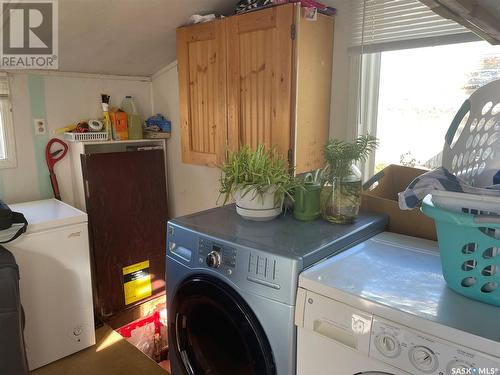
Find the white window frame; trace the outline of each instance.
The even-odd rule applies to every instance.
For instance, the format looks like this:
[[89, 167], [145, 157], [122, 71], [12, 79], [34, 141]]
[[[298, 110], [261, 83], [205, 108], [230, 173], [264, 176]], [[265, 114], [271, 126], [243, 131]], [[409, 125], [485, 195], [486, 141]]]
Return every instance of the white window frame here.
[[[346, 136], [352, 139], [362, 134], [370, 134], [376, 136], [378, 112], [381, 60], [381, 53], [385, 51], [397, 50], [462, 43], [481, 40], [480, 38], [462, 26], [435, 14], [419, 1], [415, 0], [357, 0], [351, 2], [353, 17], [353, 28], [351, 45], [348, 49], [350, 56], [350, 68], [348, 118]], [[365, 179], [369, 179], [374, 173], [376, 151], [370, 155], [366, 162], [360, 165]]]
[[[385, 51], [397, 50], [397, 48], [392, 48], [380, 52], [368, 53], [362, 56], [358, 53], [350, 55], [351, 66], [360, 66], [358, 76], [354, 77], [352, 75], [349, 84], [349, 93], [350, 97], [349, 114], [351, 128], [355, 130], [356, 134], [352, 134], [353, 138], [360, 135], [368, 133], [375, 136], [377, 135], [378, 108], [379, 95], [381, 60], [381, 54]], [[374, 173], [376, 151], [369, 156], [366, 162], [360, 165], [365, 180], [369, 179]], [[434, 46], [436, 47], [459, 43], [475, 42], [479, 40], [469, 34], [461, 34], [459, 39], [458, 35], [453, 38], [448, 39], [448, 43], [442, 43]], [[419, 48], [423, 46], [418, 42], [411, 46], [406, 43], [403, 49]]]
[[[380, 78], [381, 58], [381, 52], [362, 55], [354, 54], [350, 56], [350, 66], [354, 68], [351, 70], [359, 73], [351, 73], [349, 88], [349, 112], [348, 123], [351, 124], [349, 138], [353, 139], [360, 135], [368, 134], [376, 136], [377, 130], [378, 108]], [[366, 180], [372, 176], [375, 164], [375, 152], [370, 154], [367, 160], [359, 165], [365, 179]]]
[[4, 143], [6, 159], [0, 159], [0, 169], [14, 168], [17, 167], [15, 136], [12, 115], [12, 104], [10, 92], [10, 77], [5, 73], [0, 73], [0, 79], [2, 78], [6, 79], [9, 87], [9, 93], [0, 97], [0, 100], [6, 100], [8, 106], [0, 106], [0, 109], [3, 121]]

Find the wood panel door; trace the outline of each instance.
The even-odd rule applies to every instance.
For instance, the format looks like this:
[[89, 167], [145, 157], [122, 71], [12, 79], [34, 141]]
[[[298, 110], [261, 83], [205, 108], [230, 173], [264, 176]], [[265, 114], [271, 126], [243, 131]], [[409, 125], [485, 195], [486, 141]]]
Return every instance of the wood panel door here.
[[297, 21], [297, 35], [296, 48], [298, 69], [295, 89], [297, 101], [296, 107], [295, 140], [295, 147], [294, 151], [296, 173], [303, 173], [324, 167], [323, 149], [329, 137], [332, 74], [334, 35], [334, 18], [319, 13], [316, 21], [310, 21], [304, 20], [304, 10], [302, 9]]
[[223, 161], [227, 142], [226, 84], [226, 37], [225, 20], [218, 20], [211, 22], [177, 29], [177, 49], [179, 84], [182, 159], [185, 163], [202, 165], [217, 166]]
[[[159, 150], [87, 154], [81, 156], [86, 189], [86, 205], [89, 218], [89, 227], [93, 272], [94, 301], [96, 312], [102, 319], [106, 320], [126, 309], [158, 296], [165, 292], [165, 261], [167, 210], [165, 169], [163, 151]], [[127, 274], [123, 268], [149, 262], [149, 267], [144, 266], [142, 274], [149, 274], [151, 282], [151, 293], [138, 294], [145, 297], [126, 303], [128, 293], [125, 286]]]
[[268, 147], [275, 146], [286, 157], [291, 146], [292, 71], [293, 46], [292, 29], [294, 18], [294, 5], [288, 4], [228, 18], [228, 136], [231, 149], [247, 144], [253, 147], [262, 142]]

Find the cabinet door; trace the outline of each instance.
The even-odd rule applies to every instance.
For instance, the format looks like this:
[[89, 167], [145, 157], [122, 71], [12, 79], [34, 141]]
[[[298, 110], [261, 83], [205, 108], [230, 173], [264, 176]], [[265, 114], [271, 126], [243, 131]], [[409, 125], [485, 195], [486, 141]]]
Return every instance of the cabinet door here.
[[[167, 212], [166, 182], [163, 150], [149, 150], [90, 154], [82, 155], [82, 164], [86, 188], [86, 203], [89, 220], [92, 259], [94, 268], [93, 278], [95, 290], [94, 301], [97, 313], [103, 320], [107, 320], [124, 310], [161, 295], [165, 292], [165, 255]], [[125, 285], [127, 278], [124, 272], [124, 268], [146, 262], [150, 265], [140, 269], [143, 276], [149, 276], [150, 283], [140, 286], [147, 290], [129, 290]], [[129, 298], [134, 292], [138, 293], [135, 298]]]
[[288, 4], [228, 18], [228, 101], [228, 135], [231, 148], [236, 149], [245, 143], [255, 148], [260, 142], [270, 147], [275, 145], [282, 154], [287, 155], [291, 142], [291, 92], [293, 47], [292, 30], [294, 8], [293, 4]]
[[177, 49], [179, 84], [181, 131], [182, 159], [184, 163], [215, 166], [223, 162], [227, 140], [226, 87], [226, 42], [225, 19], [177, 29]]
[[296, 43], [297, 65], [296, 94], [297, 102], [296, 106], [295, 143], [294, 153], [296, 173], [304, 173], [324, 166], [323, 149], [329, 137], [331, 93], [334, 35], [334, 18], [319, 14], [316, 21], [310, 21], [304, 20], [304, 10], [301, 10], [301, 15], [297, 22], [297, 39]]

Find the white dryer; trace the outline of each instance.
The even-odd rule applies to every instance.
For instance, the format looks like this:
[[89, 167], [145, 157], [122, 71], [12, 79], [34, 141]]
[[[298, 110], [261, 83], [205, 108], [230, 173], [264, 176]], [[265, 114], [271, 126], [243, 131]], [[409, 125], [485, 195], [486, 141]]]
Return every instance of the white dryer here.
[[298, 328], [297, 337], [297, 375], [409, 374], [416, 375], [500, 374], [500, 308], [471, 300], [457, 294], [447, 287], [441, 273], [439, 253], [435, 242], [389, 233], [382, 233], [342, 253], [326, 260], [303, 272], [299, 278], [295, 322]]

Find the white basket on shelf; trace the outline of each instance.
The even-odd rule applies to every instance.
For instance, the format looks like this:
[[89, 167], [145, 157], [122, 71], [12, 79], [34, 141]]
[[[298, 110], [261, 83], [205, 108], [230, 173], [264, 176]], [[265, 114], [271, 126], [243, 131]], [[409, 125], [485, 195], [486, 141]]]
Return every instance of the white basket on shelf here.
[[440, 191], [436, 190], [431, 193], [433, 203], [438, 207], [451, 211], [459, 212], [476, 215], [491, 215], [500, 216], [500, 196], [492, 196], [471, 194], [446, 191]]
[[107, 141], [108, 139], [108, 134], [105, 132], [91, 132], [81, 133], [66, 132], [64, 135], [65, 140], [70, 141], [81, 141], [79, 142], [88, 141]]

